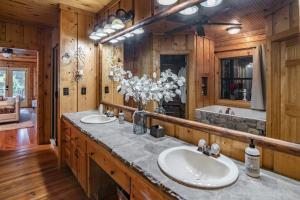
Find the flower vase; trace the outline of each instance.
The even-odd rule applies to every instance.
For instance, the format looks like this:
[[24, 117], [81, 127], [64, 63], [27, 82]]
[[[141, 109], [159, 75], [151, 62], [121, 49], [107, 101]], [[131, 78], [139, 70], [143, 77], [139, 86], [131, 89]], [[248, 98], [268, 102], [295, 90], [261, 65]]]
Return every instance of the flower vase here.
[[140, 103], [138, 103], [138, 108], [133, 114], [133, 130], [134, 134], [139, 135], [145, 134], [147, 132], [146, 121], [147, 120], [145, 111], [143, 109]]
[[156, 113], [162, 114], [166, 114], [166, 112], [164, 108], [163, 107], [163, 100], [160, 100], [158, 103], [158, 105], [155, 110]]

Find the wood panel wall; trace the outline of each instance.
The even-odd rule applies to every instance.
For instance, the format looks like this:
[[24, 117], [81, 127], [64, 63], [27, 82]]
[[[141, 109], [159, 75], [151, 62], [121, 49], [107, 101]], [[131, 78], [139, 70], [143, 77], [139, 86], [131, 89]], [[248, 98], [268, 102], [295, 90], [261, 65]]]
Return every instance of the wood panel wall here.
[[38, 50], [38, 66], [37, 70], [38, 78], [37, 76], [38, 82], [37, 86], [38, 88], [37, 95], [38, 99], [37, 118], [37, 123], [38, 143], [41, 144], [49, 143], [51, 121], [50, 123], [51, 112], [50, 108], [51, 94], [50, 88], [51, 82], [51, 74], [49, 69], [51, 68], [51, 39], [52, 29], [48, 27], [31, 24], [28, 24], [23, 22], [11, 20], [7, 20], [3, 21], [0, 21], [0, 46], [2, 47], [17, 48], [34, 50]]
[[[215, 96], [215, 78], [214, 80], [215, 74], [215, 42], [212, 40], [202, 37], [197, 37], [196, 44], [197, 45], [196, 49], [197, 53], [196, 60], [197, 65], [196, 70], [195, 97], [196, 107], [194, 108], [199, 108], [211, 105], [213, 105], [215, 100], [214, 98]], [[208, 95], [204, 96], [201, 94], [202, 89], [201, 87], [203, 83], [202, 82], [202, 77], [207, 77], [208, 81], [207, 86], [208, 86], [207, 90], [207, 94]]]
[[[59, 96], [60, 106], [60, 114], [68, 112], [74, 112], [92, 109], [96, 109], [96, 93], [98, 73], [96, 66], [96, 48], [93, 43], [88, 37], [88, 34], [92, 31], [94, 24], [94, 15], [71, 7], [60, 5], [60, 27], [59, 31], [60, 39], [60, 57], [66, 53], [70, 53], [72, 62], [69, 64], [60, 63], [60, 76], [59, 84], [60, 92]], [[75, 72], [79, 69], [82, 69], [84, 73], [83, 79], [78, 82], [75, 81], [74, 76]], [[75, 52], [82, 52], [80, 55], [84, 57], [85, 63], [81, 62], [77, 53]], [[69, 95], [64, 95], [63, 90], [67, 88], [69, 89]], [[86, 94], [81, 93], [81, 88], [86, 88]]]

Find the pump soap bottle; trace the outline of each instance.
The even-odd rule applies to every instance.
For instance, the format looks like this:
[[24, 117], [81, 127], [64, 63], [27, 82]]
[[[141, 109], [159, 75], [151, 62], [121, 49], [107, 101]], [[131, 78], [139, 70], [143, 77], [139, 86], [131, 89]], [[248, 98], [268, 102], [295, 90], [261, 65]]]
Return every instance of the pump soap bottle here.
[[252, 177], [257, 178], [260, 176], [260, 154], [259, 150], [255, 147], [253, 139], [251, 139], [251, 143], [250, 143], [249, 147], [246, 148], [245, 153], [245, 167], [246, 173], [247, 175]]

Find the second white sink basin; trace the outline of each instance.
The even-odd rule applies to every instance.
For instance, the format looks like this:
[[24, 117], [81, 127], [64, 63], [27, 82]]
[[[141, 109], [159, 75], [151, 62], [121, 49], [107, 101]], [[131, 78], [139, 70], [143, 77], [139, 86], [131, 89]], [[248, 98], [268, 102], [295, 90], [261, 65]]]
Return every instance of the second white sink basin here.
[[233, 183], [238, 179], [239, 173], [238, 169], [236, 165], [232, 160], [227, 157], [222, 155], [217, 158], [205, 155], [201, 152], [197, 151], [197, 147], [182, 146], [168, 149], [162, 152], [159, 156], [158, 160], [158, 164], [161, 170], [167, 175], [173, 179], [179, 182], [189, 186], [203, 188], [218, 188], [227, 186]]
[[116, 117], [107, 117], [106, 115], [92, 114], [94, 115], [89, 115], [84, 117], [80, 119], [81, 122], [89, 124], [102, 124], [111, 122], [117, 119]]

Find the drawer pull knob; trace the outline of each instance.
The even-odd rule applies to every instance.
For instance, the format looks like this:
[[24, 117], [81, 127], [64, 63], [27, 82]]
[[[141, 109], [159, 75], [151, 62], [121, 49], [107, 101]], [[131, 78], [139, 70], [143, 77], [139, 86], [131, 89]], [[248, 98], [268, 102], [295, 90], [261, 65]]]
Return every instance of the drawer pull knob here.
[[90, 156], [92, 156], [96, 153], [92, 152], [91, 151]]
[[110, 174], [113, 175], [114, 175], [115, 172], [114, 171], [110, 171]]

